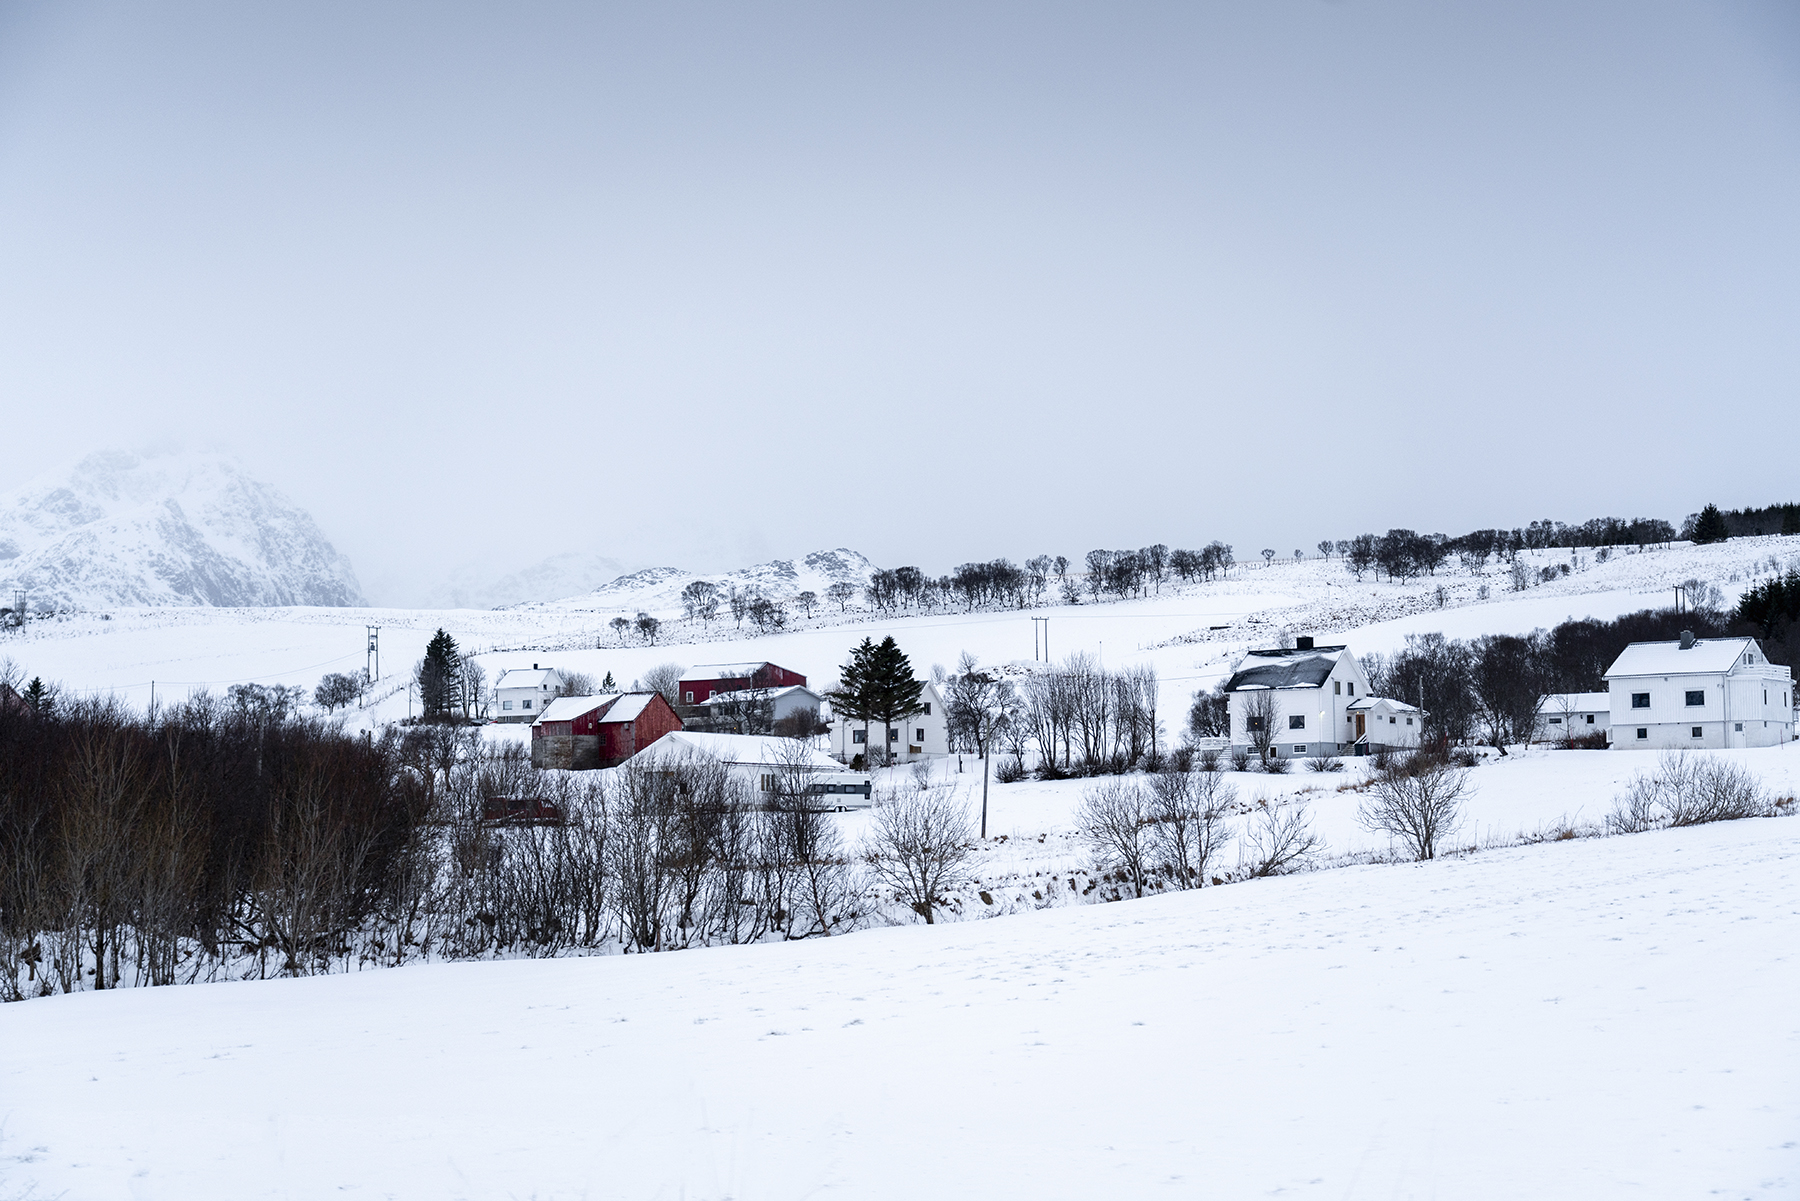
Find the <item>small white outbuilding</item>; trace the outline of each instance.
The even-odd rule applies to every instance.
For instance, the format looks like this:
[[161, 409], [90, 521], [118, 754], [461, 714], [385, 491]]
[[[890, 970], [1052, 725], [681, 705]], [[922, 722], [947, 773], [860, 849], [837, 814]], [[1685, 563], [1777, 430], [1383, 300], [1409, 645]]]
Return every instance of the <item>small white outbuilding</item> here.
[[1565, 742], [1599, 733], [1604, 735], [1610, 728], [1610, 697], [1608, 692], [1580, 692], [1547, 695], [1540, 703], [1533, 741]]
[[1746, 637], [1699, 639], [1685, 632], [1679, 641], [1632, 643], [1606, 671], [1613, 748], [1628, 749], [1732, 748], [1772, 746], [1794, 738], [1793, 680], [1790, 668], [1769, 663], [1756, 640]]

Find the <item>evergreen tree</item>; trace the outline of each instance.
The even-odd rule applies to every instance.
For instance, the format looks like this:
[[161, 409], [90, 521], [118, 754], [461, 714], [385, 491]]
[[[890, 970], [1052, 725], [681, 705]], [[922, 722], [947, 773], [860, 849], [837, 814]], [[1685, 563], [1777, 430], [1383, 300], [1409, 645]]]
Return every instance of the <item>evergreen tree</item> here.
[[424, 714], [427, 719], [448, 715], [460, 702], [460, 656], [455, 640], [440, 627], [429, 643], [419, 668], [417, 682]]
[[867, 685], [871, 717], [884, 723], [883, 755], [888, 758], [888, 747], [893, 741], [891, 733], [893, 725], [923, 711], [919, 697], [925, 682], [914, 678], [910, 661], [889, 635], [871, 653], [868, 663]]
[[1800, 534], [1800, 505], [1789, 505], [1783, 506], [1783, 517], [1781, 531], [1782, 535]]
[[1715, 504], [1707, 504], [1699, 514], [1694, 527], [1693, 540], [1695, 544], [1708, 544], [1724, 541], [1730, 536], [1724, 516]]
[[852, 649], [850, 661], [841, 667], [839, 685], [826, 693], [826, 699], [830, 701], [835, 717], [844, 721], [859, 721], [863, 724], [865, 752], [868, 748], [867, 737], [870, 722], [875, 719], [874, 700], [870, 687], [870, 674], [876, 649], [871, 639], [866, 637], [860, 645]]
[[619, 691], [612, 673], [608, 670], [600, 686], [600, 692], [604, 694]]
[[20, 694], [33, 716], [46, 717], [53, 716], [56, 702], [55, 691], [53, 687], [45, 685], [41, 678], [34, 676], [22, 694]]

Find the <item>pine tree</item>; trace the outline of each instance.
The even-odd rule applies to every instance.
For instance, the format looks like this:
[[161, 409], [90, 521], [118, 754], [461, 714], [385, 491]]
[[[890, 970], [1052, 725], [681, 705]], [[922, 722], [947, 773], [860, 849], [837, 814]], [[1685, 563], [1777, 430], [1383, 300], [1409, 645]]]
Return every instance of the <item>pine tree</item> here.
[[826, 699], [830, 701], [835, 717], [844, 721], [861, 721], [864, 729], [864, 743], [866, 751], [869, 725], [875, 718], [873, 694], [870, 689], [870, 673], [876, 649], [871, 639], [865, 637], [860, 645], [852, 649], [850, 661], [840, 668], [840, 681], [837, 687], [826, 693]]
[[440, 627], [429, 643], [419, 668], [417, 681], [425, 718], [445, 716], [460, 703], [460, 656], [455, 640]]
[[889, 635], [873, 651], [870, 657], [867, 677], [871, 716], [884, 725], [883, 755], [888, 758], [888, 747], [893, 741], [891, 731], [894, 724], [921, 712], [922, 708], [919, 697], [925, 682], [913, 677], [910, 661]]
[[33, 715], [46, 718], [54, 715], [56, 697], [54, 689], [45, 685], [41, 678], [34, 676], [25, 689], [21, 696]]
[[1716, 505], [1708, 503], [1699, 514], [1695, 524], [1693, 538], [1694, 544], [1708, 544], [1724, 541], [1730, 537], [1724, 516]]
[[617, 685], [612, 674], [609, 669], [605, 675], [599, 690], [603, 694], [612, 693], [618, 691]]
[[1783, 517], [1781, 531], [1782, 535], [1800, 534], [1800, 505], [1789, 504], [1782, 507]]

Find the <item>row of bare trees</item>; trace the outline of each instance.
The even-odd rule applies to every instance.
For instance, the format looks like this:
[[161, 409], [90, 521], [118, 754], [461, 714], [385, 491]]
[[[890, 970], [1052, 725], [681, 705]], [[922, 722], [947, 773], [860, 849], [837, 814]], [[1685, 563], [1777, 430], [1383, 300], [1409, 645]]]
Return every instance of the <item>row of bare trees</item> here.
[[440, 724], [363, 737], [291, 714], [275, 717], [203, 694], [146, 718], [109, 702], [70, 704], [53, 716], [0, 708], [0, 1000], [80, 990], [336, 971], [426, 958], [557, 954], [586, 948], [643, 951], [827, 935], [858, 925], [887, 897], [932, 920], [973, 854], [968, 797], [918, 778], [882, 800], [868, 841], [848, 847], [831, 817], [813, 809], [810, 757], [800, 753], [759, 785], [723, 763], [698, 757], [597, 773], [536, 772], [521, 748], [483, 749], [476, 730]]
[[1042, 770], [1049, 774], [1120, 772], [1139, 766], [1156, 766], [1163, 754], [1158, 715], [1158, 683], [1154, 668], [1145, 664], [1108, 672], [1086, 653], [1077, 653], [1053, 669], [1028, 676], [1019, 692], [1019, 705], [1009, 733], [1020, 749], [1028, 741], [1036, 744]]

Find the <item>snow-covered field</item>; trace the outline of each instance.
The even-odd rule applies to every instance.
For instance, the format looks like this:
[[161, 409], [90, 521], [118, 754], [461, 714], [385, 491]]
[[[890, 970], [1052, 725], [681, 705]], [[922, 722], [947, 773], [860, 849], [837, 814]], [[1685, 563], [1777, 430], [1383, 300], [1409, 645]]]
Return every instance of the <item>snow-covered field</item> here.
[[1302, 1196], [1326, 1198], [1787, 1197], [1800, 1188], [1800, 949], [1800, 822], [1779, 819], [1520, 848], [1419, 865], [1348, 868], [1135, 902], [781, 945], [650, 956], [436, 966], [292, 981], [78, 995], [0, 1009], [0, 1196], [212, 1199], [265, 1197], [572, 1198]]

